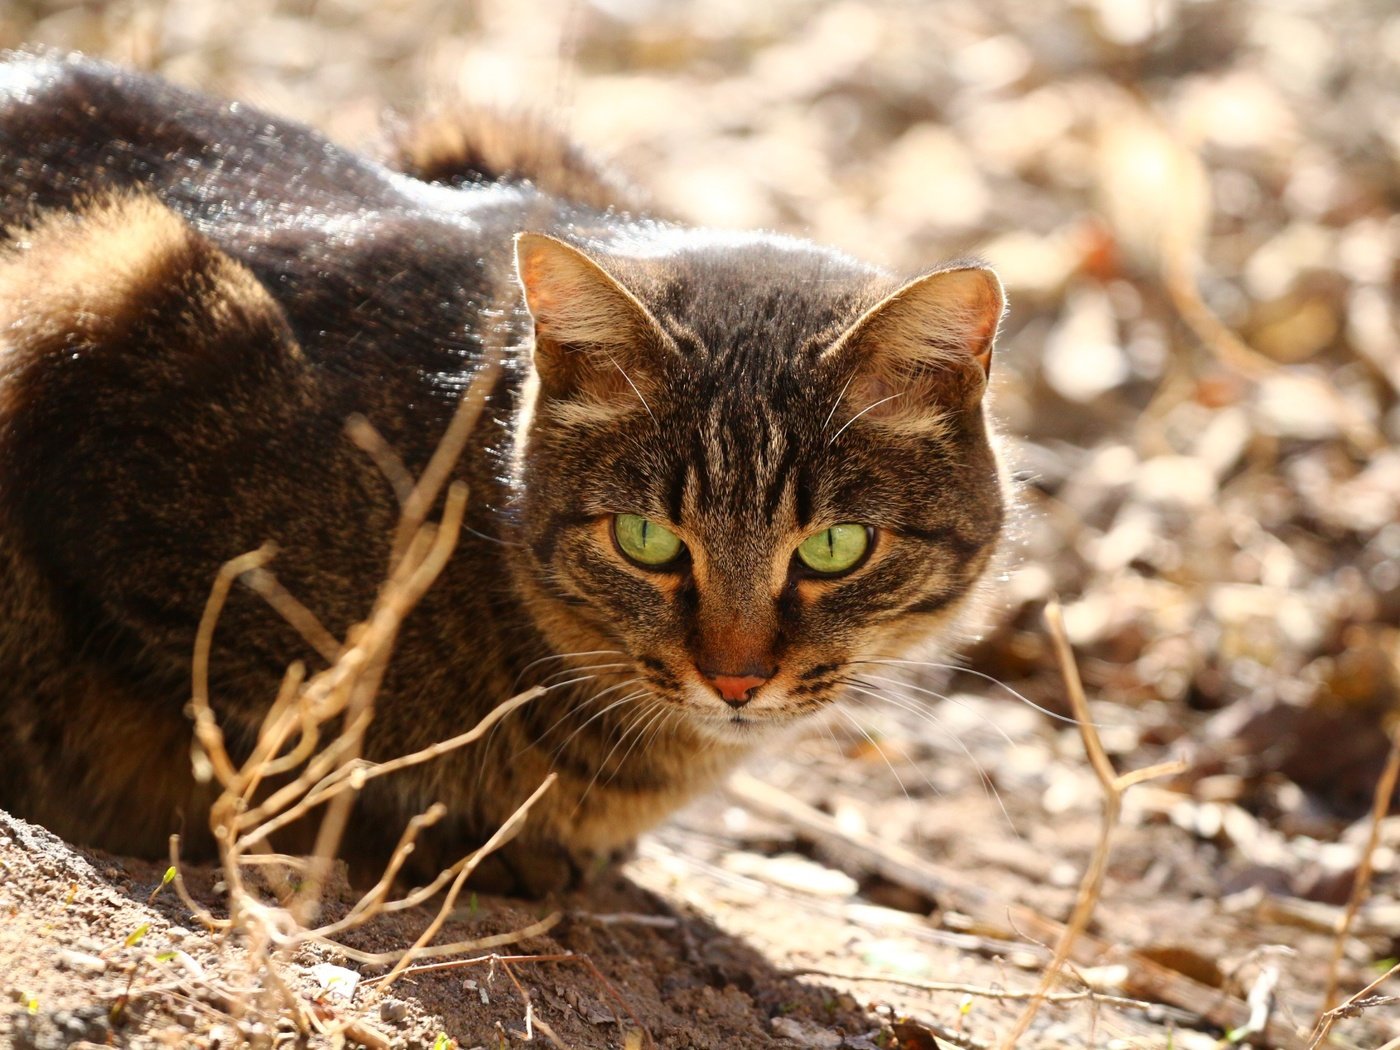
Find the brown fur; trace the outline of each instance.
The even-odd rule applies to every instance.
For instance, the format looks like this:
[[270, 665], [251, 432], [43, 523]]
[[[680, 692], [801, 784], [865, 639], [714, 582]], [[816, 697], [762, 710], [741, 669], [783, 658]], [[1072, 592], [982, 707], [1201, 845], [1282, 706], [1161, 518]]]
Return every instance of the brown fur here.
[[[370, 786], [349, 832], [352, 849], [373, 862], [391, 845], [408, 816], [441, 799], [451, 813], [415, 858], [427, 870], [485, 839], [550, 770], [561, 778], [489, 876], [533, 893], [577, 879], [788, 724], [831, 705], [868, 658], [899, 655], [948, 635], [975, 591], [1002, 528], [1005, 486], [981, 407], [989, 353], [1003, 304], [994, 276], [962, 265], [906, 282], [825, 248], [767, 234], [719, 234], [619, 216], [609, 180], [532, 126], [473, 121], [400, 146], [399, 166], [446, 185], [427, 185], [330, 146], [309, 130], [94, 63], [15, 57], [0, 80], [0, 224], [9, 230], [0, 268], [0, 804], [74, 839], [117, 850], [157, 854], [170, 830], [197, 831], [209, 799], [189, 776], [187, 700], [194, 633], [213, 576], [224, 561], [274, 539], [279, 579], [337, 633], [364, 615], [383, 575], [398, 508], [389, 486], [342, 432], [351, 413], [365, 414], [416, 472], [427, 462], [462, 391], [490, 352], [506, 365], [456, 473], [473, 492], [463, 539], [442, 577], [405, 624], [367, 748], [387, 758], [463, 731], [519, 688], [542, 681], [551, 692], [504, 720], [483, 744]], [[245, 753], [288, 661], [320, 658], [251, 593], [235, 592], [215, 637], [210, 691], [234, 752]], [[794, 556], [804, 539], [840, 522], [865, 525], [874, 545], [861, 565], [838, 579], [811, 573]], [[613, 539], [614, 514], [644, 515], [684, 541], [676, 561], [657, 570], [632, 563]], [[707, 675], [768, 678], [744, 700], [720, 696]]]

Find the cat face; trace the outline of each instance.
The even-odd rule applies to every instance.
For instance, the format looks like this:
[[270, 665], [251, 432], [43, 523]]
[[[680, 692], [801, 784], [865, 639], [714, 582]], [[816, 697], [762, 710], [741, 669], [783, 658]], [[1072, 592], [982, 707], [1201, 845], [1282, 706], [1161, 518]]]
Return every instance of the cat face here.
[[522, 235], [516, 248], [519, 273], [534, 324], [534, 387], [518, 465], [537, 618], [560, 651], [618, 650], [643, 688], [706, 736], [734, 743], [827, 705], [864, 658], [897, 655], [946, 629], [985, 570], [1003, 520], [1003, 483], [980, 408], [992, 343], [1003, 308], [1000, 286], [989, 270], [973, 267], [944, 270], [904, 285], [845, 257], [780, 237], [653, 232], [632, 243], [590, 253], [541, 235]]

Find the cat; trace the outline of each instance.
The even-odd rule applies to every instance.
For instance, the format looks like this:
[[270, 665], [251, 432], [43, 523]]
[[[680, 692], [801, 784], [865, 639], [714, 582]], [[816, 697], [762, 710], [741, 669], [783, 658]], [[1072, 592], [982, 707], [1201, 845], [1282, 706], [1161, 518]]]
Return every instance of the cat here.
[[[835, 703], [863, 659], [899, 656], [949, 636], [984, 579], [1007, 513], [1007, 485], [982, 402], [1005, 295], [991, 270], [973, 263], [947, 265], [907, 280], [833, 250], [778, 234], [691, 229], [643, 216], [631, 190], [561, 137], [529, 122], [478, 114], [410, 130], [382, 162], [346, 151], [301, 125], [91, 60], [13, 54], [0, 67], [0, 554], [0, 806], [77, 842], [134, 855], [159, 855], [180, 826], [194, 855], [212, 847], [199, 828], [210, 797], [190, 771], [190, 666], [195, 633], [213, 578], [226, 560], [275, 540], [277, 577], [338, 636], [368, 610], [383, 575], [399, 507], [382, 474], [344, 435], [347, 417], [363, 414], [416, 474], [429, 459], [464, 388], [489, 354], [504, 362], [456, 475], [470, 483], [470, 506], [456, 554], [404, 626], [366, 745], [371, 758], [389, 758], [461, 732], [526, 684], [557, 683], [475, 746], [367, 786], [348, 832], [350, 849], [383, 858], [409, 817], [440, 798], [450, 812], [421, 857], [434, 864], [482, 842], [553, 769], [560, 778], [483, 880], [532, 894], [575, 883], [762, 743]], [[245, 755], [288, 662], [318, 656], [256, 596], [236, 587], [215, 636], [211, 692], [233, 752]]]

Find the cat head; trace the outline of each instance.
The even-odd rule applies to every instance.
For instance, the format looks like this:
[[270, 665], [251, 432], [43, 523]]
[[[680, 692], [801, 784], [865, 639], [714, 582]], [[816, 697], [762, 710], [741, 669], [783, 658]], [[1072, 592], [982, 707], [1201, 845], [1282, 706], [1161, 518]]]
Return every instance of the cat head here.
[[648, 228], [586, 248], [534, 233], [517, 238], [517, 270], [534, 327], [533, 374], [518, 456], [526, 566], [536, 618], [561, 651], [619, 650], [654, 699], [683, 713], [684, 722], [711, 738], [736, 742], [830, 703], [867, 658], [896, 656], [946, 631], [982, 576], [1002, 529], [1005, 484], [981, 408], [993, 344], [1005, 304], [999, 281], [983, 266], [953, 266], [904, 283], [837, 253], [787, 238]]

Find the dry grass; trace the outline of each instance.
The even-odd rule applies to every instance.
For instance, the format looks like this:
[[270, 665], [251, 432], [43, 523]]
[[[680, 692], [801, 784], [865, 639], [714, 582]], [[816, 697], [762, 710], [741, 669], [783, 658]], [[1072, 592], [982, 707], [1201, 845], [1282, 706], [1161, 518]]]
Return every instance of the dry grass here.
[[[308, 945], [325, 945], [356, 962], [393, 966], [375, 985], [380, 996], [414, 961], [497, 948], [547, 931], [558, 915], [509, 934], [448, 944], [431, 943], [454, 908], [465, 882], [483, 859], [515, 835], [533, 805], [555, 782], [551, 774], [483, 846], [465, 855], [425, 885], [395, 898], [394, 885], [421, 832], [443, 818], [446, 808], [437, 803], [408, 821], [378, 881], [337, 921], [317, 925], [325, 890], [356, 796], [370, 780], [429, 761], [478, 740], [507, 714], [545, 692], [538, 686], [503, 702], [472, 728], [448, 740], [386, 762], [364, 759], [366, 733], [374, 716], [376, 696], [403, 620], [436, 579], [456, 544], [468, 496], [464, 482], [448, 480], [499, 369], [491, 359], [474, 378], [423, 476], [415, 483], [365, 420], [351, 420], [350, 436], [372, 456], [399, 497], [402, 509], [386, 580], [366, 617], [337, 640], [306, 607], [282, 587], [267, 567], [276, 552], [270, 545], [228, 562], [217, 577], [200, 624], [194, 653], [191, 709], [195, 724], [197, 774], [220, 785], [209, 818], [228, 895], [228, 917], [218, 918], [188, 892], [178, 868], [178, 835], [170, 843], [176, 886], [187, 906], [207, 928], [229, 934], [224, 943], [240, 945], [250, 981], [241, 995], [227, 990], [220, 996], [231, 1019], [291, 1017], [299, 1031], [341, 1035], [372, 1046], [388, 1045], [388, 1038], [361, 1020], [325, 1016], [293, 991], [279, 969], [288, 954]], [[330, 665], [309, 678], [302, 663], [290, 665], [247, 758], [239, 762], [228, 752], [210, 693], [209, 659], [220, 614], [233, 585], [240, 581], [260, 593]], [[416, 907], [441, 895], [436, 914], [410, 946], [387, 953], [363, 953], [338, 941], [343, 934], [386, 914]], [[299, 857], [273, 852], [271, 838], [291, 825], [319, 819], [312, 854]], [[274, 883], [283, 882], [274, 904], [253, 883]], [[440, 519], [427, 520], [445, 489]]]

